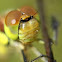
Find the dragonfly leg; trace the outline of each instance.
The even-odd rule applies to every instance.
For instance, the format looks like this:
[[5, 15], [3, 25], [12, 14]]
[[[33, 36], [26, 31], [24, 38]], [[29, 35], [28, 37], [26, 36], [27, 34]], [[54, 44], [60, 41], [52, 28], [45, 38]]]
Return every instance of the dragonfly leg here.
[[[40, 55], [40, 56], [31, 61], [32, 62], [42, 57], [46, 57], [52, 59], [52, 58], [46, 55]], [[53, 61], [56, 62], [56, 60]], [[48, 61], [47, 60], [47, 62], [48, 62]]]
[[27, 57], [25, 55], [24, 50], [21, 50], [23, 56], [24, 62], [28, 62]]

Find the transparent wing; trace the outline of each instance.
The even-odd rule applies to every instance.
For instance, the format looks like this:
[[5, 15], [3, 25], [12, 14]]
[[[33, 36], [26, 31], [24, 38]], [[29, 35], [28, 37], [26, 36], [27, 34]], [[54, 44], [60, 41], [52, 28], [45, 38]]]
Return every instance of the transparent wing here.
[[50, 23], [52, 23], [53, 35], [53, 39], [55, 42], [56, 45], [58, 43], [57, 39], [58, 41], [58, 29], [59, 23], [53, 15], [52, 18], [52, 22]]

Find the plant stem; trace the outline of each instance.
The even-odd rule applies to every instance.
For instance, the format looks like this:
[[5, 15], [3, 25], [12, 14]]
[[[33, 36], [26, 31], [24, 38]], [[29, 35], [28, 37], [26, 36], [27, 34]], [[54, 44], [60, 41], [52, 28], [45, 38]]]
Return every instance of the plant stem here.
[[53, 59], [48, 58], [48, 62], [54, 62], [54, 59], [51, 47], [51, 40], [48, 34], [46, 25], [45, 20], [46, 22], [45, 18], [44, 9], [44, 4], [43, 0], [37, 0], [38, 7], [39, 11], [40, 19], [41, 25], [39, 25], [43, 28], [41, 28], [42, 30], [43, 36], [45, 43], [45, 47], [47, 56], [51, 57]]

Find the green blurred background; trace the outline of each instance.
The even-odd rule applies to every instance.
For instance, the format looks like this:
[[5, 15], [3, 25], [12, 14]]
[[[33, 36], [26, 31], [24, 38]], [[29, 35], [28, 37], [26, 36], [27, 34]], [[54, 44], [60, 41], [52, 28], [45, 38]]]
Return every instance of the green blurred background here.
[[[44, 9], [45, 9], [46, 21], [47, 21], [47, 25], [48, 25], [48, 31], [50, 36], [52, 36], [51, 32], [52, 33], [52, 28], [51, 28], [51, 17], [53, 14], [57, 19], [59, 21], [60, 25], [59, 25], [59, 31], [58, 32], [59, 34], [58, 34], [58, 45], [53, 45], [52, 49], [53, 49], [54, 57], [57, 60], [57, 62], [61, 62], [62, 61], [62, 48], [61, 47], [62, 47], [62, 41], [61, 40], [62, 40], [62, 25], [61, 24], [62, 24], [62, 0], [44, 0], [45, 8]], [[13, 9], [16, 9], [21, 7], [25, 5], [30, 5], [36, 8], [37, 9], [37, 3], [36, 3], [36, 0], [30, 0], [30, 1], [29, 0], [0, 0], [0, 14], [4, 14], [6, 10], [7, 11], [7, 10], [13, 10]], [[4, 58], [2, 59], [1, 57], [0, 62], [22, 62], [22, 57], [20, 51], [18, 51], [18, 49], [14, 47], [11, 46], [8, 47], [8, 52], [10, 52], [9, 55], [8, 59], [6, 59]], [[38, 44], [34, 42], [34, 45], [39, 51], [44, 54], [45, 53], [45, 48], [44, 48], [44, 45]], [[30, 56], [33, 57], [32, 59], [37, 56], [34, 55], [34, 56]], [[39, 61], [37, 60], [36, 62], [41, 62], [39, 58]], [[33, 53], [30, 53], [30, 54], [33, 54]], [[9, 50], [9, 49], [11, 49]], [[30, 52], [32, 52], [30, 51]], [[5, 59], [3, 60], [3, 59]], [[39, 35], [40, 36], [40, 35]], [[6, 61], [5, 60], [6, 60]]]

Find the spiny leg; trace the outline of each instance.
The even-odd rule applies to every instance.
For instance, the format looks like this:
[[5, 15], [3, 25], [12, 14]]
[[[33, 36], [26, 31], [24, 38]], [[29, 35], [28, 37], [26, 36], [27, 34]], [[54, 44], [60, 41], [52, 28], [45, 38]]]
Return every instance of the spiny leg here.
[[24, 46], [24, 50], [23, 48], [22, 53], [24, 61], [25, 62], [30, 62], [30, 57], [29, 50], [31, 46], [31, 44], [27, 44], [25, 45]]
[[[37, 47], [33, 47], [31, 48], [35, 55], [37, 55], [39, 57], [41, 55], [43, 55], [35, 48]], [[44, 57], [40, 58], [42, 60], [40, 61], [48, 62], [46, 58]], [[36, 59], [36, 58], [35, 57], [35, 59]], [[33, 60], [32, 59], [32, 61], [33, 61]]]
[[[41, 55], [31, 61], [32, 62], [40, 58], [44, 57], [45, 59], [45, 57], [48, 58], [52, 59], [52, 58], [46, 55], [41, 54]], [[47, 60], [43, 62], [49, 62]], [[53, 61], [56, 62], [56, 60]]]
[[22, 55], [23, 55], [24, 62], [28, 62], [27, 58], [25, 54], [24, 50], [20, 50], [22, 51]]

